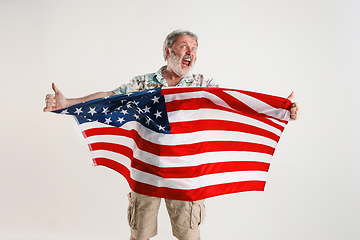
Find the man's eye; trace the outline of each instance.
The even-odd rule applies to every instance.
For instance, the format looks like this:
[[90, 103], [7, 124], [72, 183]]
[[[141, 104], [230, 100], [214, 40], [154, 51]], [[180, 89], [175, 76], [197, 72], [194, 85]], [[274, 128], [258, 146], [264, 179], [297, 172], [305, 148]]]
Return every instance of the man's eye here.
[[182, 45], [181, 48], [186, 48], [186, 46], [184, 45]]
[[197, 48], [192, 48], [193, 51], [197, 50], [195, 49]]

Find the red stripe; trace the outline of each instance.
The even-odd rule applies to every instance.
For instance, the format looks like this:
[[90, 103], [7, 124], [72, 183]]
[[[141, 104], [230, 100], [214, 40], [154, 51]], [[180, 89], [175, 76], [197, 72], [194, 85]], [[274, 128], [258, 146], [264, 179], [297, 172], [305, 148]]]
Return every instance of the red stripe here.
[[205, 91], [213, 94], [221, 98], [225, 95], [223, 94], [229, 95], [223, 91], [230, 91], [242, 93], [260, 100], [271, 106], [275, 108], [277, 108], [290, 109], [287, 107], [291, 106], [291, 101], [287, 99], [280, 97], [270, 95], [266, 94], [252, 92], [248, 91], [231, 89], [221, 88], [196, 87], [188, 87], [184, 88], [163, 88], [161, 91], [162, 95], [174, 94], [178, 93], [193, 92]]
[[239, 132], [248, 133], [261, 136], [271, 139], [278, 142], [280, 137], [272, 132], [266, 130], [258, 127], [242, 123], [223, 120], [197, 120], [193, 121], [189, 121], [170, 123], [171, 132], [172, 134], [189, 133], [193, 132], [192, 129], [197, 129], [197, 131], [215, 130], [220, 131], [220, 130], [227, 131], [234, 131]]
[[94, 159], [98, 165], [102, 165], [110, 168], [118, 172], [124, 176], [128, 182], [132, 190], [141, 194], [163, 198], [175, 199], [179, 200], [188, 201], [195, 201], [216, 196], [233, 193], [249, 191], [263, 191], [265, 187], [265, 181], [249, 181], [237, 182], [208, 186], [200, 188], [189, 190], [182, 190], [163, 187], [156, 187], [152, 185], [147, 184], [135, 181], [130, 176], [130, 172], [126, 167], [119, 163], [108, 159], [103, 158]]
[[[287, 121], [277, 119], [262, 113], [259, 113], [249, 107], [230, 95], [225, 94], [229, 96], [222, 98], [234, 98], [229, 100], [227, 100], [228, 104], [234, 109], [231, 109], [221, 106], [215, 104], [210, 100], [206, 98], [194, 98], [190, 99], [176, 100], [166, 103], [166, 108], [167, 112], [172, 112], [182, 110], [190, 110], [209, 109], [213, 109], [220, 110], [225, 112], [229, 112], [255, 119], [259, 121], [274, 127], [282, 131], [284, 130], [284, 127], [268, 119], [268, 118], [272, 118], [284, 123], [287, 123]], [[198, 131], [196, 128], [194, 131]], [[238, 102], [235, 104], [234, 102]]]
[[[240, 142], [224, 141], [216, 141], [182, 145], [170, 146], [163, 146], [146, 141], [145, 140], [142, 142], [138, 140], [137, 145], [139, 149], [157, 156], [166, 157], [176, 157], [193, 155], [197, 154], [213, 152], [234, 151], [241, 151], [263, 153], [271, 155], [275, 152], [275, 148], [255, 143]], [[91, 143], [90, 146], [93, 151], [100, 150], [105, 150], [115, 152], [119, 152], [119, 148], [124, 146], [113, 143], [101, 142], [97, 142], [95, 143]]]
[[[252, 143], [236, 141], [209, 141], [190, 144], [176, 145], [172, 146], [155, 144], [142, 138], [135, 130], [126, 130], [114, 127], [116, 128], [98, 128], [84, 131], [86, 136], [101, 135], [114, 135], [125, 136], [131, 138], [135, 141], [138, 148], [142, 150], [153, 154], [159, 156], [185, 156], [198, 154], [208, 152], [233, 151], [246, 151], [262, 153], [273, 155], [275, 148], [268, 146], [256, 143]], [[99, 142], [90, 144], [91, 148], [95, 150], [105, 149], [110, 151], [117, 152], [118, 144], [110, 143]], [[112, 129], [115, 131], [113, 133]]]
[[145, 172], [164, 178], [190, 178], [199, 177], [205, 175], [220, 173], [228, 172], [249, 171], [262, 171], [267, 172], [269, 168], [269, 163], [258, 162], [248, 161], [240, 161], [224, 162], [204, 164], [196, 166], [186, 167], [169, 167], [163, 168], [151, 165], [143, 162], [137, 159], [133, 159], [131, 166], [136, 169]]
[[198, 177], [204, 175], [227, 172], [246, 171], [263, 171], [267, 172], [270, 164], [268, 163], [252, 161], [238, 161], [224, 162], [204, 164], [196, 166], [174, 167], [169, 167], [163, 168], [152, 165], [144, 162], [140, 160], [133, 157], [133, 150], [130, 148], [125, 146], [106, 143], [97, 143], [95, 144], [90, 144], [93, 151], [99, 150], [103, 150], [110, 151], [120, 154], [128, 158], [131, 162], [131, 166], [135, 169], [155, 175], [160, 177], [167, 178], [189, 178]]

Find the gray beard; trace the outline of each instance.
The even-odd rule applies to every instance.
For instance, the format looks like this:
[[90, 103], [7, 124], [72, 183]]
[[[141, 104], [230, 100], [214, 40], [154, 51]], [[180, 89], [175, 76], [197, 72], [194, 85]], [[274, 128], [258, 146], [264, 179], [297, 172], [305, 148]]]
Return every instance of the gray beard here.
[[[169, 62], [169, 66], [174, 72], [174, 73], [180, 77], [184, 78], [189, 76], [191, 75], [192, 65], [190, 68], [189, 72], [185, 72], [181, 69], [182, 59], [178, 56], [172, 51], [171, 50]], [[192, 64], [193, 66], [193, 63]]]

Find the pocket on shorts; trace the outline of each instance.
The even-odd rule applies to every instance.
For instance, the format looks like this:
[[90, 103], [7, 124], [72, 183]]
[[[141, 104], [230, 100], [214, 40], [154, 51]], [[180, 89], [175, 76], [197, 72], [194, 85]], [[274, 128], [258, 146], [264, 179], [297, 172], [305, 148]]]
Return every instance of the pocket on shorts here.
[[204, 202], [203, 200], [199, 200], [201, 201], [193, 202], [191, 214], [190, 227], [192, 229], [196, 228], [201, 225], [204, 221], [206, 216], [206, 211], [205, 207]]
[[128, 206], [127, 217], [129, 225], [131, 229], [136, 229], [136, 213], [135, 215], [136, 209], [136, 196], [130, 192], [128, 195], [129, 204]]

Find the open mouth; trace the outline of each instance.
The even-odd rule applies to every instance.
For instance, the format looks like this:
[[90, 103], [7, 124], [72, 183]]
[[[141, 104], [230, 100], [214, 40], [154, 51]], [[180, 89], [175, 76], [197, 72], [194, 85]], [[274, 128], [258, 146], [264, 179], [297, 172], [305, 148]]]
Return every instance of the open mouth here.
[[191, 57], [184, 57], [182, 60], [182, 65], [185, 67], [190, 67], [191, 61]]

